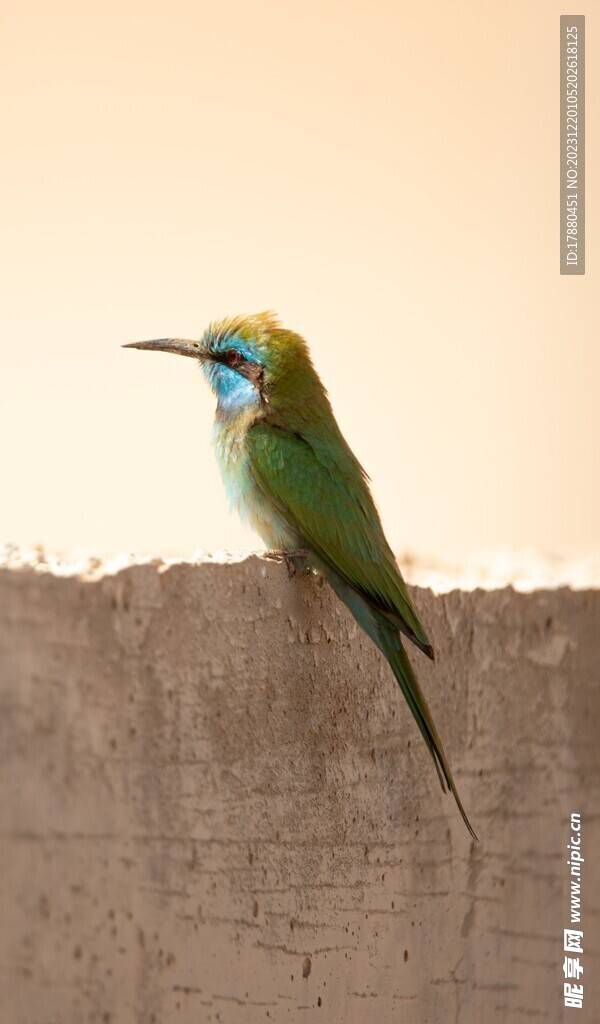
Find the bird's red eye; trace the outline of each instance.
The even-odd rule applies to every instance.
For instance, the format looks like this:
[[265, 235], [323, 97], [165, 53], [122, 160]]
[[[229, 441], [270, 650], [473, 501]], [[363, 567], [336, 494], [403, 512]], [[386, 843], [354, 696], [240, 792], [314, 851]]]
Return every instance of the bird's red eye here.
[[229, 366], [234, 367], [238, 366], [242, 360], [241, 354], [236, 350], [230, 350], [227, 354], [227, 362]]

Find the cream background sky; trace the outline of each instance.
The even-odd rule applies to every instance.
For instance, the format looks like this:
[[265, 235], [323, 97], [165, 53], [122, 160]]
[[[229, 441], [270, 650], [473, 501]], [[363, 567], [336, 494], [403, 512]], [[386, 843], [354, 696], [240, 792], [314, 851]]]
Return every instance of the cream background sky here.
[[368, 471], [394, 549], [447, 558], [498, 543], [555, 548], [595, 545], [599, 538], [598, 122], [598, 40], [594, 4], [577, 5], [587, 15], [587, 276], [559, 277], [558, 141], [559, 17], [565, 6], [551, 1], [485, 4], [349, 2], [145, 3], [18, 2], [2, 5], [0, 29], [2, 128], [1, 474], [0, 541], [171, 554], [226, 547], [261, 546], [228, 512], [209, 442], [214, 400], [190, 361], [121, 349], [122, 342], [168, 335], [198, 337], [210, 318], [271, 308], [308, 339], [343, 430]]

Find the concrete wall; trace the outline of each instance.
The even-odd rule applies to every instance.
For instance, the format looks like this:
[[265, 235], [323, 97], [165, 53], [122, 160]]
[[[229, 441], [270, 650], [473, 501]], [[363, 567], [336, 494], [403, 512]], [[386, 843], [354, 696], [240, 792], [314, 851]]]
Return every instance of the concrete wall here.
[[[600, 816], [599, 591], [584, 590], [414, 592], [438, 652], [435, 666], [417, 652], [414, 659], [481, 844], [473, 844], [451, 799], [442, 795], [429, 757], [386, 666], [326, 586], [315, 579], [289, 578], [285, 565], [253, 557], [234, 564], [141, 565], [110, 575], [98, 570], [87, 579], [26, 567], [0, 571], [1, 794], [1, 1024], [182, 1024], [309, 1021], [411, 1024], [597, 1020], [600, 991]], [[584, 1010], [562, 1010], [563, 928], [568, 925], [568, 815], [581, 813], [583, 845]]]

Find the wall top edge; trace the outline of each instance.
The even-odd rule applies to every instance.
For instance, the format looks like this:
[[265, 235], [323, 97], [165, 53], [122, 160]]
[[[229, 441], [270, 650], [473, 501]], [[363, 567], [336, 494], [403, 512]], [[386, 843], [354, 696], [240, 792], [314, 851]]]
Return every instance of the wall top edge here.
[[[404, 576], [410, 584], [440, 593], [456, 590], [471, 591], [476, 589], [495, 590], [509, 587], [524, 593], [540, 590], [567, 588], [575, 590], [600, 590], [600, 550], [557, 554], [531, 549], [513, 549], [496, 547], [444, 564], [409, 554], [400, 555], [398, 560]], [[134, 567], [151, 566], [161, 573], [178, 566], [196, 567], [213, 566], [231, 567], [254, 560], [262, 576], [277, 569], [281, 559], [261, 551], [240, 550], [207, 552], [200, 548], [189, 556], [165, 557], [150, 555], [123, 553], [112, 556], [100, 556], [89, 551], [75, 550], [64, 553], [51, 553], [38, 546], [30, 548], [11, 544], [0, 545], [0, 571], [44, 573], [59, 577], [73, 577], [93, 581], [122, 572]]]

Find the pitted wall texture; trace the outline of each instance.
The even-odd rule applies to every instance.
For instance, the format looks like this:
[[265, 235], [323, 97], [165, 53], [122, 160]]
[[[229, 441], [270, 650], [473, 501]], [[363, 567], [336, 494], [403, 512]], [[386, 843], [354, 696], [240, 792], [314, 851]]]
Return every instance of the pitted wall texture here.
[[[597, 1020], [600, 1003], [600, 739], [599, 668], [600, 592], [591, 590], [433, 592], [416, 588], [414, 595], [436, 649], [436, 664], [411, 651], [480, 844], [472, 843], [451, 798], [440, 792], [436, 773], [389, 669], [328, 588], [315, 578], [289, 577], [285, 565], [253, 556], [237, 564], [144, 565], [89, 580], [27, 569], [0, 571], [1, 824], [1, 1024], [185, 1024], [307, 1021], [411, 1024]], [[581, 814], [583, 847], [582, 904], [584, 1009], [563, 1009], [563, 928], [568, 927], [568, 820], [572, 811]]]

